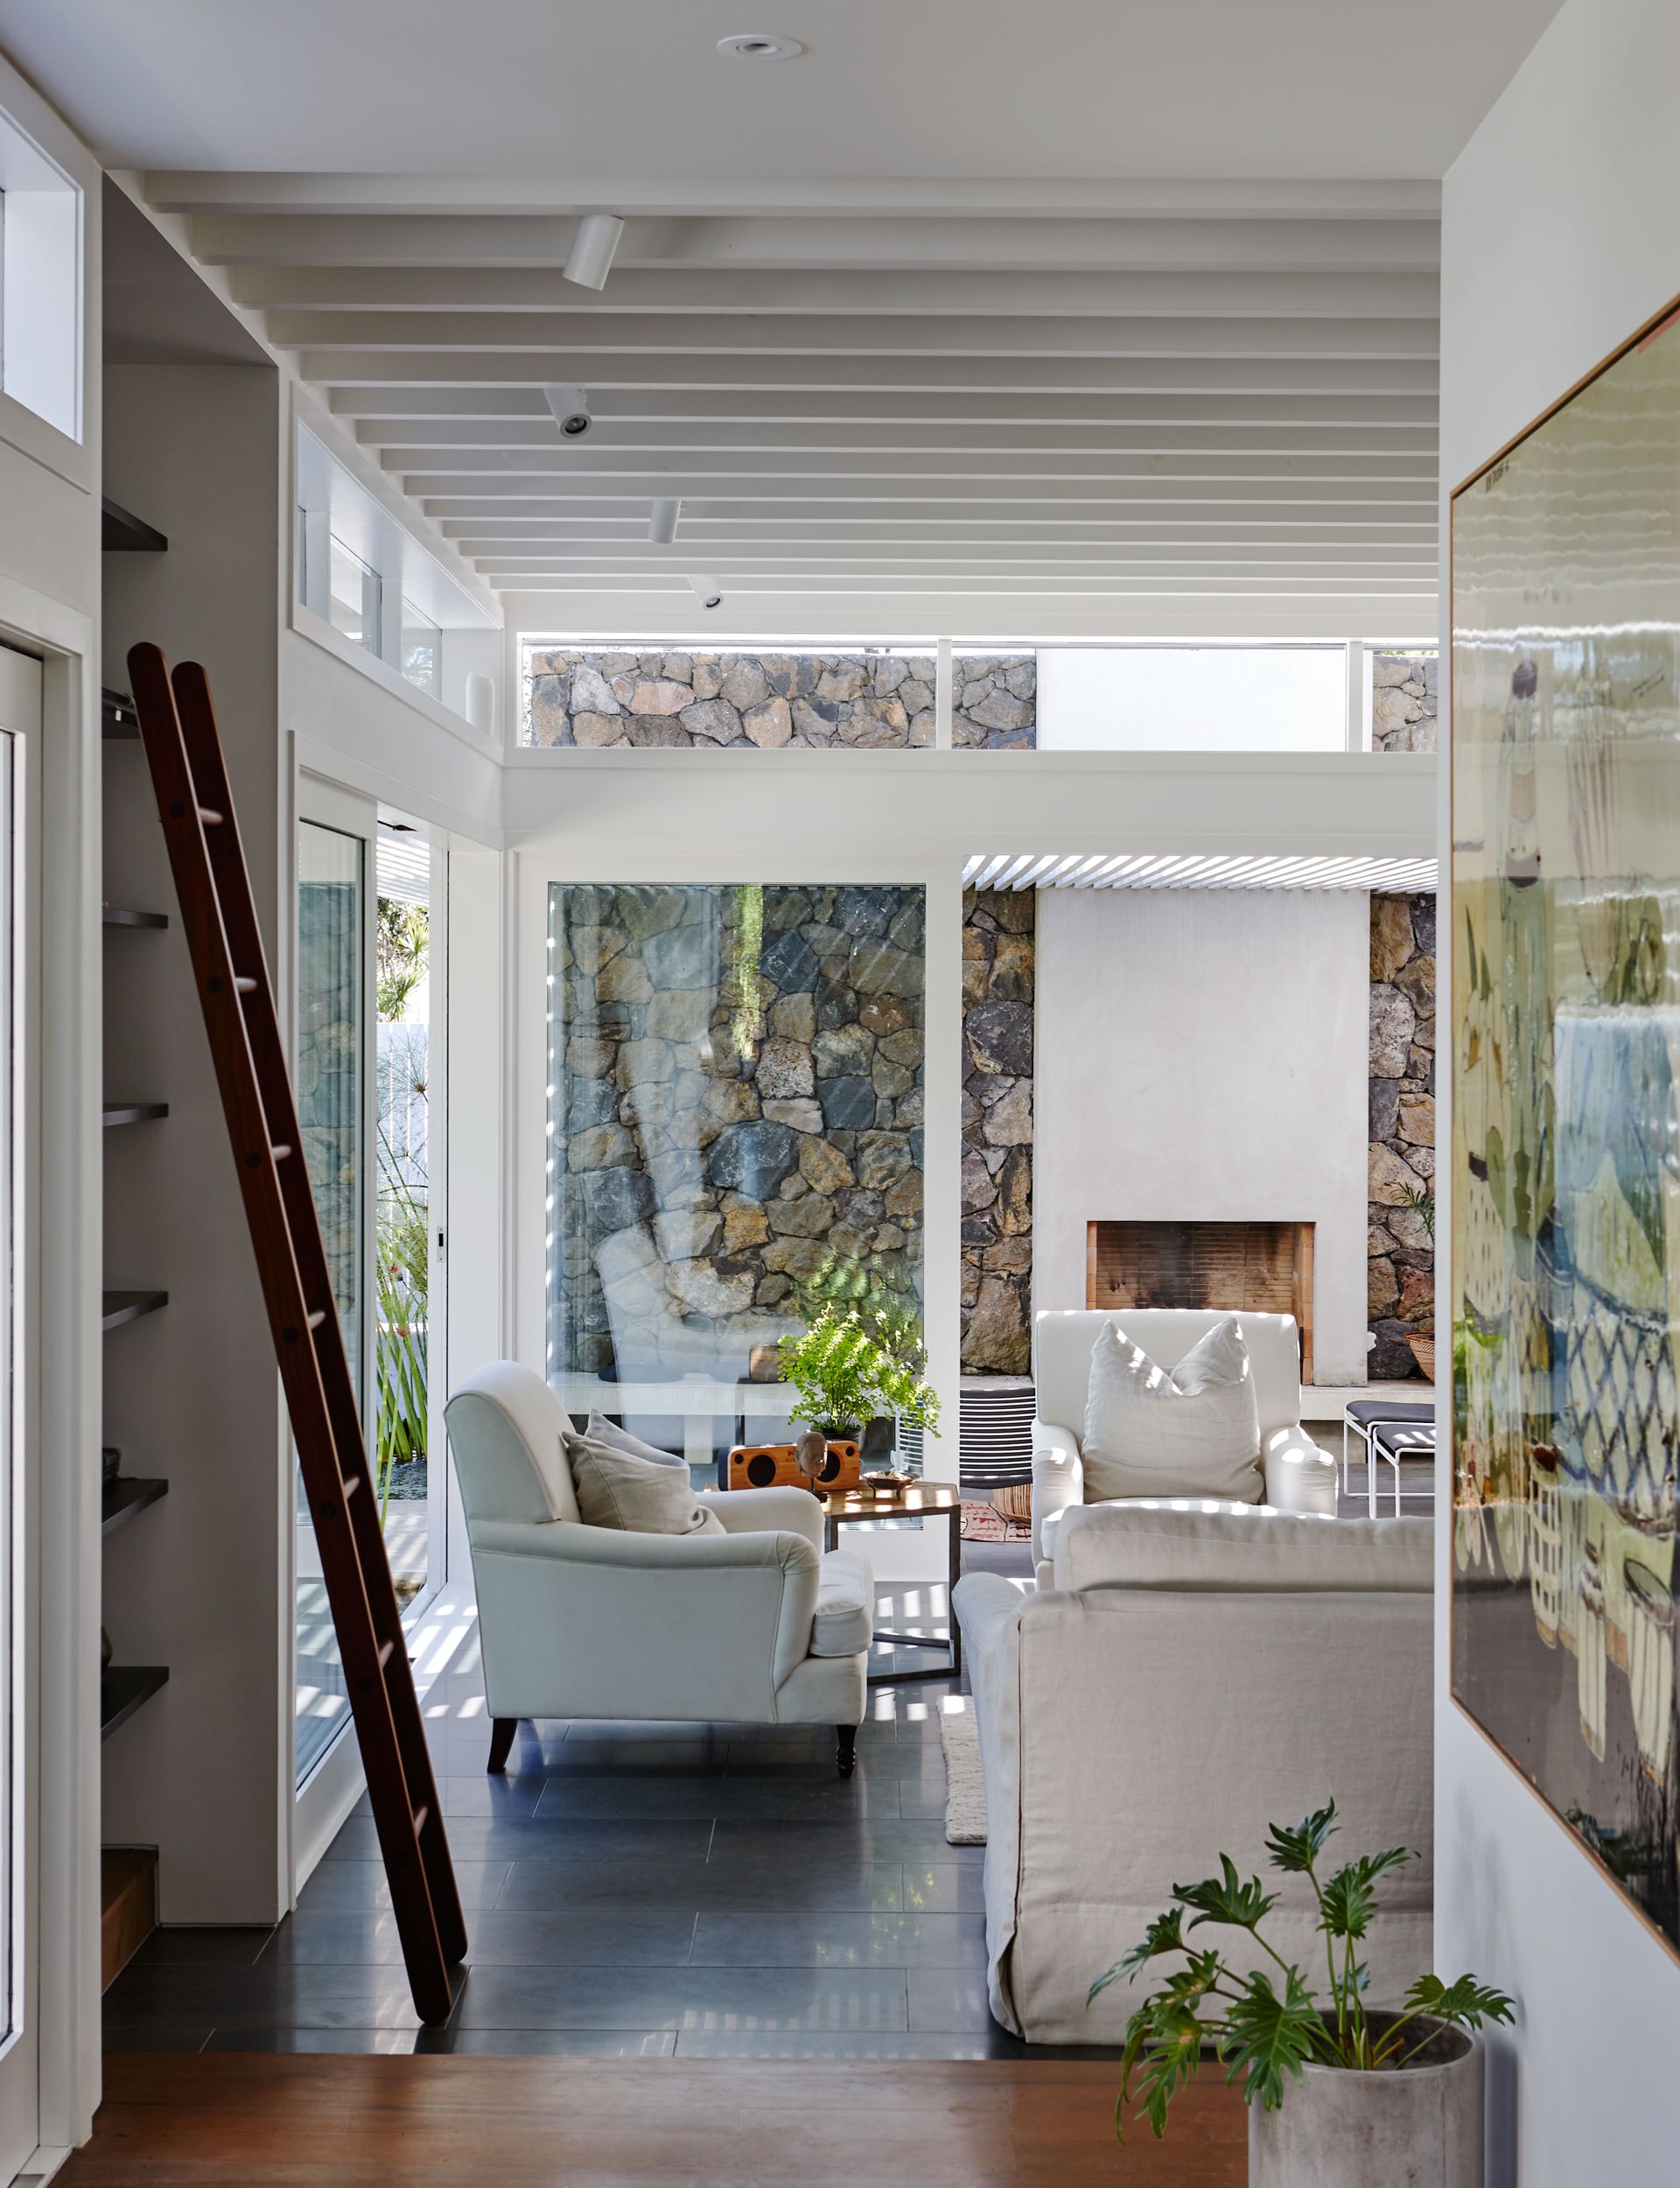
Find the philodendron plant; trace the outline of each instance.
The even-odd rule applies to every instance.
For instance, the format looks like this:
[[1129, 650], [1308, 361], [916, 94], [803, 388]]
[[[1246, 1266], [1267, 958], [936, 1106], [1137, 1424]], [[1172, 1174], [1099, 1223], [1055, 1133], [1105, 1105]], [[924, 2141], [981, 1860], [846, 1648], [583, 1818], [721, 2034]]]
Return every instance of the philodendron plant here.
[[[1285, 1962], [1260, 1933], [1260, 1925], [1278, 1900], [1256, 1876], [1243, 1883], [1228, 1855], [1221, 1855], [1222, 1875], [1171, 1890], [1175, 1904], [1152, 1922], [1144, 1938], [1092, 1985], [1087, 2005], [1110, 1985], [1169, 1955], [1180, 1954], [1185, 1962], [1144, 1998], [1127, 2024], [1116, 2128], [1124, 2142], [1124, 2107], [1134, 2100], [1158, 2137], [1164, 2135], [1171, 2099], [1197, 2071], [1204, 2047], [1211, 2048], [1233, 2083], [1242, 2079], [1247, 2103], [1274, 2111], [1283, 2101], [1285, 2072], [1299, 2080], [1306, 2063], [1362, 2072], [1401, 2069], [1416, 2062], [1444, 2023], [1477, 2030], [1486, 2020], [1509, 2021], [1511, 1999], [1465, 1974], [1449, 1985], [1430, 1974], [1413, 1983], [1398, 2011], [1371, 2014], [1363, 2001], [1368, 1972], [1356, 1955], [1376, 1908], [1376, 1884], [1415, 1856], [1404, 1848], [1359, 1857], [1320, 1880], [1317, 1863], [1337, 1824], [1334, 1800], [1292, 1827], [1270, 1826], [1266, 1847], [1273, 1869], [1306, 1877], [1315, 1896], [1326, 1955], [1327, 1994], [1316, 1993], [1295, 1965]], [[1246, 1932], [1276, 1967], [1239, 1974], [1214, 1946], [1198, 1950], [1186, 1935], [1206, 1925], [1223, 1925]]]

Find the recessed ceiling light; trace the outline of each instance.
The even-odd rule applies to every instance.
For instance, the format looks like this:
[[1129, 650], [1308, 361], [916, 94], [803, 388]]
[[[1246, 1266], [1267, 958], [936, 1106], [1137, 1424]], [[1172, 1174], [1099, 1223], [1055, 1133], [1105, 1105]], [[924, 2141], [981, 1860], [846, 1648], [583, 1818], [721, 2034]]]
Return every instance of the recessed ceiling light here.
[[799, 41], [784, 36], [765, 33], [742, 33], [724, 37], [718, 41], [717, 49], [724, 57], [766, 60], [783, 60], [798, 57], [806, 50]]

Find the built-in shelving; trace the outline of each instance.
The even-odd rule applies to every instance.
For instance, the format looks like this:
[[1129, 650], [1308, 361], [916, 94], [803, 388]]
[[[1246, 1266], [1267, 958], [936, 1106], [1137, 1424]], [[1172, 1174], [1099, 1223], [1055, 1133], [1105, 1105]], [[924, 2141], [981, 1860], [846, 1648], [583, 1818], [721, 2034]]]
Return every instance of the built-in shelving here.
[[108, 1666], [102, 1670], [101, 1682], [101, 1739], [105, 1739], [136, 1713], [143, 1705], [169, 1680], [168, 1667]]
[[167, 1103], [149, 1103], [106, 1104], [102, 1111], [102, 1122], [105, 1128], [163, 1119], [170, 1114]]
[[102, 547], [103, 551], [166, 552], [169, 541], [164, 534], [106, 497], [102, 497]]
[[102, 1330], [108, 1331], [167, 1306], [169, 1295], [166, 1291], [107, 1291], [102, 1294]]
[[146, 929], [166, 929], [169, 924], [168, 915], [116, 907], [106, 903], [102, 908], [102, 924], [108, 927]]
[[104, 1483], [102, 1492], [102, 1535], [108, 1535], [149, 1506], [167, 1494], [169, 1484], [167, 1478], [118, 1476]]

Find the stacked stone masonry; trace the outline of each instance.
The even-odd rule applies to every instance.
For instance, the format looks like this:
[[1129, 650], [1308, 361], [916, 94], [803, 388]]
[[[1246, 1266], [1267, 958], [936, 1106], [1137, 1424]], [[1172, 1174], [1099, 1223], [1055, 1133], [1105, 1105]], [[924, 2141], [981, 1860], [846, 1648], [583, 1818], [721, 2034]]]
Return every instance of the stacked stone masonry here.
[[1384, 752], [1433, 752], [1437, 750], [1438, 657], [1434, 652], [1376, 651], [1373, 656], [1373, 747]]
[[[935, 663], [933, 656], [877, 652], [846, 654], [542, 649], [530, 654], [528, 743], [539, 747], [931, 747], [935, 743]], [[1032, 654], [956, 660], [952, 736], [959, 746], [1030, 746], [1035, 740], [1036, 658]]]
[[654, 1359], [680, 1322], [686, 1338], [735, 1356], [797, 1325], [794, 1286], [834, 1255], [903, 1272], [920, 1288], [923, 1195], [924, 905], [920, 887], [710, 888], [648, 886], [556, 887], [550, 922], [556, 1000], [553, 1121], [558, 1224], [554, 1237], [555, 1364], [585, 1371]]
[[962, 1236], [961, 1359], [963, 1374], [1020, 1376], [1030, 1372], [1032, 1315], [1032, 1216], [1035, 893], [966, 892], [963, 901], [963, 1086], [962, 1105]]
[[1432, 1199], [1435, 1158], [1436, 900], [1432, 893], [1406, 896], [1373, 895], [1370, 901], [1370, 958], [1368, 1326], [1376, 1341], [1368, 1360], [1371, 1379], [1399, 1379], [1421, 1373], [1406, 1340], [1433, 1336], [1435, 1247], [1430, 1227], [1412, 1197]]

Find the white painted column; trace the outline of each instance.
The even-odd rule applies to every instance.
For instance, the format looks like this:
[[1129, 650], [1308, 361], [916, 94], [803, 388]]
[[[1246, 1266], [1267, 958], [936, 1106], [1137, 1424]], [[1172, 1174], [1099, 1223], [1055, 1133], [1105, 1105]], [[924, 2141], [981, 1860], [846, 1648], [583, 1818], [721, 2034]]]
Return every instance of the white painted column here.
[[935, 749], [951, 750], [953, 743], [954, 673], [952, 642], [948, 637], [937, 640], [935, 692]]

